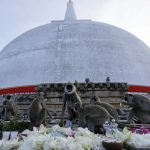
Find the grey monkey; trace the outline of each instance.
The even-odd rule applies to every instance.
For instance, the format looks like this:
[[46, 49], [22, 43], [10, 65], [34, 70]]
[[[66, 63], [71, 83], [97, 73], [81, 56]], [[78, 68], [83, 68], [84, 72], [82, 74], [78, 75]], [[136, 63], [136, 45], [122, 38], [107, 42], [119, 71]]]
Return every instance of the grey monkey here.
[[39, 97], [35, 98], [31, 104], [29, 110], [29, 118], [33, 126], [39, 127], [42, 123], [44, 123], [46, 111], [50, 117], [51, 117], [51, 116], [47, 108], [46, 104], [46, 100], [44, 98], [44, 93], [40, 92], [39, 95]]
[[69, 83], [65, 86], [63, 98], [63, 103], [61, 117], [61, 122], [63, 123], [64, 112], [65, 112], [67, 106], [68, 117], [70, 121], [75, 120], [77, 117], [78, 119], [78, 113], [75, 108], [75, 103], [80, 103], [78, 104], [82, 105], [81, 99], [76, 90], [76, 86], [73, 84]]
[[97, 96], [95, 96], [90, 99], [90, 104], [93, 104], [98, 105], [106, 109], [112, 117], [116, 120], [118, 120], [118, 113], [116, 109], [110, 104], [103, 102], [101, 102], [99, 97]]
[[79, 114], [79, 125], [84, 128], [85, 127], [87, 126], [88, 128], [91, 132], [95, 132], [98, 128], [100, 129], [103, 125], [105, 121], [110, 121], [113, 117], [109, 114], [107, 110], [100, 106], [96, 105], [85, 105], [83, 106], [78, 103], [76, 103], [76, 108]]
[[11, 119], [12, 116], [14, 120], [15, 118], [16, 120], [17, 112], [17, 105], [15, 101], [11, 99], [11, 95], [7, 95], [3, 103], [3, 108], [4, 116], [4, 120], [7, 121]]
[[122, 102], [123, 104], [128, 105], [132, 108], [131, 109], [128, 116], [127, 122], [132, 123], [130, 122], [142, 123], [142, 124], [146, 123], [150, 123], [150, 94], [131, 94], [127, 93], [126, 95], [125, 93], [124, 100]]

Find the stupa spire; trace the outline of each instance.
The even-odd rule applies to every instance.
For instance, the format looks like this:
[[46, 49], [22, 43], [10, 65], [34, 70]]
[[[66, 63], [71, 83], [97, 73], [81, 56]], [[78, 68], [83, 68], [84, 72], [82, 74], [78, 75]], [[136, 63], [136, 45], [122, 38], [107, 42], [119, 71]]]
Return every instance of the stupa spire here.
[[76, 19], [76, 14], [73, 6], [73, 2], [70, 0], [67, 2], [67, 7], [65, 16], [64, 20], [76, 20], [77, 18]]

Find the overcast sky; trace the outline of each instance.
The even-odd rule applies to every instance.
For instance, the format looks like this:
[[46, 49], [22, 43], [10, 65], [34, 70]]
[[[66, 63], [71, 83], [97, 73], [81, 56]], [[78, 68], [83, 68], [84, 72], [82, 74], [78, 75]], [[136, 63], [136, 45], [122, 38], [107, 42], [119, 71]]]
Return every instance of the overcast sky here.
[[[122, 28], [126, 30], [135, 35], [143, 41], [150, 47], [150, 0], [73, 0], [76, 13], [78, 19], [90, 19], [96, 21], [108, 23]], [[16, 37], [22, 33], [27, 31], [35, 27], [45, 24], [49, 23], [53, 20], [60, 20], [64, 19], [65, 12], [66, 8], [66, 4], [68, 0], [0, 0], [0, 50], [7, 44]]]

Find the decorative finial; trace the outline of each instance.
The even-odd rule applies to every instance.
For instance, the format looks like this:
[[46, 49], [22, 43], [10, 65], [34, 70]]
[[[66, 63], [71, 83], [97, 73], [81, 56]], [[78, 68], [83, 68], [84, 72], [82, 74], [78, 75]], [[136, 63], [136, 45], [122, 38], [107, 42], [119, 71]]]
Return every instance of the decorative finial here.
[[73, 6], [73, 2], [70, 0], [69, 0], [67, 4], [67, 11], [66, 9], [65, 19], [63, 20], [76, 20], [77, 18], [76, 19], [76, 14]]
[[106, 79], [107, 84], [109, 81], [110, 83], [110, 78], [108, 76]]
[[85, 81], [86, 83], [90, 83], [91, 82], [89, 78], [86, 78]]

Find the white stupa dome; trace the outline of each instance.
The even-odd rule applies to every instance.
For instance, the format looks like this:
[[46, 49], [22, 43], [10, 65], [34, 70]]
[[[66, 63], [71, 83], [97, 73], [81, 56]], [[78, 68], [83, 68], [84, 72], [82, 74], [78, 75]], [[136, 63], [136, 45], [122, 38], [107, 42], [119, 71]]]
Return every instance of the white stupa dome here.
[[150, 85], [150, 49], [140, 40], [128, 32], [114, 26], [108, 24], [95, 22], [88, 20], [77, 20], [75, 12], [73, 10], [73, 5], [71, 1], [69, 1], [67, 10], [70, 9], [66, 15], [65, 19], [61, 21], [53, 21], [49, 24], [44, 25], [33, 29], [19, 36], [10, 43], [0, 52], [0, 88], [13, 87], [17, 86], [32, 85], [43, 83], [55, 83], [74, 82], [75, 80], [79, 82], [84, 82], [87, 77], [94, 82], [104, 82], [107, 76], [109, 76], [112, 82], [127, 82], [128, 84], [141, 85]]

